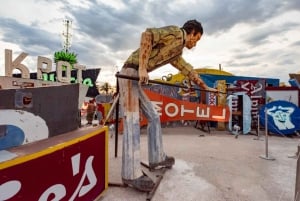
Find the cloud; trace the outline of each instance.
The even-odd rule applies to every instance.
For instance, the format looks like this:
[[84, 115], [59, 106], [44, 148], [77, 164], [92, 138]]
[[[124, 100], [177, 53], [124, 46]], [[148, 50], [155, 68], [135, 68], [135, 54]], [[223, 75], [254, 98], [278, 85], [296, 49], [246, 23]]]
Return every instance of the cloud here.
[[290, 45], [293, 47], [294, 46], [300, 46], [300, 40], [298, 41], [297, 41]]
[[284, 0], [283, 2], [284, 6], [287, 10], [294, 10], [299, 11], [300, 9], [300, 1], [296, 0], [290, 0], [292, 1], [288, 0]]
[[28, 53], [33, 55], [42, 54], [47, 54], [54, 49], [57, 49], [58, 45], [56, 45], [61, 43], [56, 39], [55, 34], [53, 34], [35, 27], [35, 25], [29, 26], [20, 23], [15, 20], [7, 18], [0, 17], [0, 22], [1, 32], [3, 32], [1, 39], [6, 42], [11, 43], [18, 44], [22, 50]]
[[253, 47], [254, 46], [256, 47], [270, 42], [269, 39], [270, 37], [277, 36], [281, 36], [285, 33], [293, 29], [300, 24], [298, 23], [285, 23], [280, 26], [273, 24], [269, 25], [269, 26], [257, 28], [252, 31], [247, 35], [245, 37], [245, 41], [250, 45]]

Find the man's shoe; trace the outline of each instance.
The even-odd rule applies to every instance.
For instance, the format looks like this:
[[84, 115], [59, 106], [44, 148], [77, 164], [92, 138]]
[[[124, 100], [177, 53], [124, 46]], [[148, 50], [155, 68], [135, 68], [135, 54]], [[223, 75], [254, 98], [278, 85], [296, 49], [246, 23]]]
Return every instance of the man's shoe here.
[[164, 160], [158, 163], [150, 163], [149, 165], [150, 169], [154, 169], [159, 166], [166, 167], [166, 168], [170, 168], [175, 164], [175, 160], [174, 157], [170, 156], [166, 156]]
[[124, 184], [132, 187], [140, 191], [149, 192], [152, 190], [153, 190], [155, 184], [148, 176], [144, 175], [142, 175], [142, 176], [136, 179], [132, 180], [122, 179]]

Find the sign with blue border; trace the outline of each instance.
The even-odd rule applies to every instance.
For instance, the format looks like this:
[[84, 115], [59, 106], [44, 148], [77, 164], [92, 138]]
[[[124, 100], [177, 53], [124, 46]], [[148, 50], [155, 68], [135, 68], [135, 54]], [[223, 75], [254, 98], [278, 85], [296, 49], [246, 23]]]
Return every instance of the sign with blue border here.
[[300, 109], [294, 104], [290, 102], [286, 101], [279, 100], [277, 101], [273, 101], [267, 104], [260, 108], [259, 114], [260, 116], [260, 121], [263, 126], [265, 126], [265, 120], [267, 114], [267, 121], [268, 131], [269, 131], [276, 134], [286, 135], [293, 134], [297, 131], [300, 130]]

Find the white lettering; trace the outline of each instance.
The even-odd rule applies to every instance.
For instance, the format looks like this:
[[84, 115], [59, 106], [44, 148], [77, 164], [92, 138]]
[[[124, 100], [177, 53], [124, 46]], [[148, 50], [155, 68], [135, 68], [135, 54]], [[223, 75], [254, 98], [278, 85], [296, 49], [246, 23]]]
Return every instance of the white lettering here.
[[39, 79], [43, 80], [43, 78], [42, 74], [45, 73], [50, 73], [52, 70], [52, 62], [49, 58], [38, 56], [37, 71], [37, 79]]
[[258, 87], [251, 85], [251, 87], [252, 91], [249, 93], [253, 94], [262, 90], [262, 86], [263, 87], [261, 83], [258, 83], [259, 87]]
[[259, 105], [258, 104], [259, 100], [256, 100], [252, 99], [252, 107], [255, 108]]
[[[93, 162], [94, 156], [89, 156], [85, 164], [84, 171], [82, 175], [79, 183], [69, 200], [70, 201], [74, 201], [77, 197], [81, 197], [87, 194], [97, 183], [97, 178], [92, 164]], [[51, 201], [59, 201], [66, 197], [67, 192], [66, 187], [62, 184], [54, 184], [45, 190], [39, 198], [38, 201], [48, 201], [51, 197]], [[12, 199], [20, 190], [22, 185], [20, 181], [12, 180], [0, 185], [0, 200], [5, 200]], [[73, 176], [79, 174], [80, 168], [80, 152], [71, 158]]]
[[[64, 185], [60, 184], [56, 184], [52, 186], [47, 189], [41, 196], [38, 201], [46, 201], [50, 200], [47, 198], [52, 197], [51, 201], [60, 201], [64, 196], [65, 198], [66, 192], [66, 190]], [[53, 199], [53, 195], [54, 193], [54, 197]]]
[[[179, 111], [179, 110], [178, 106], [174, 103], [168, 103], [165, 107], [165, 111], [166, 115], [170, 117], [174, 117], [178, 115]], [[169, 108], [173, 108], [172, 107], [174, 108], [174, 112], [173, 113], [169, 112]]]
[[209, 118], [210, 114], [210, 108], [208, 107], [207, 106], [206, 111], [205, 113], [205, 109], [201, 109], [198, 107], [197, 106], [196, 117], [200, 117]]
[[[95, 186], [97, 182], [97, 178], [93, 169], [92, 163], [94, 158], [94, 156], [90, 156], [87, 160], [85, 164], [85, 167], [84, 172], [78, 185], [76, 189], [73, 194], [69, 200], [70, 201], [74, 201], [77, 196], [81, 197], [85, 195], [87, 193]], [[89, 182], [89, 184], [83, 185], [84, 182], [86, 182], [86, 178]]]
[[184, 105], [181, 105], [181, 116], [184, 116], [184, 113], [192, 113], [192, 114], [196, 111], [192, 110], [186, 110], [184, 107]]
[[[57, 64], [57, 69], [56, 67], [57, 75], [57, 79], [59, 82], [70, 83], [71, 79], [71, 68], [72, 68], [70, 63], [63, 61], [58, 61]], [[67, 68], [65, 70], [66, 73], [64, 77], [62, 73], [63, 71], [63, 67]]]
[[161, 102], [157, 101], [151, 101], [153, 106], [154, 106], [155, 109], [161, 117], [162, 114], [162, 106], [163, 102], [159, 101]]
[[245, 91], [249, 91], [250, 90], [246, 87], [251, 83], [247, 82], [243, 84], [242, 83], [241, 88], [247, 90]]
[[226, 114], [226, 110], [224, 107], [222, 110], [222, 115], [220, 116], [216, 115], [212, 115], [212, 118], [220, 120], [220, 119], [225, 120]]
[[17, 69], [21, 71], [21, 74], [22, 78], [30, 78], [30, 72], [28, 68], [23, 64], [20, 63], [26, 58], [28, 54], [23, 52], [13, 61], [12, 60], [12, 50], [5, 49], [5, 76], [13, 77], [12, 76], [14, 68], [15, 69]]
[[13, 181], [9, 181], [1, 185], [0, 186], [0, 200], [7, 200], [11, 198], [17, 194], [21, 188], [21, 182], [16, 180], [11, 180]]
[[82, 83], [83, 79], [82, 81], [82, 70], [86, 70], [86, 67], [84, 65], [74, 64], [74, 68], [77, 69], [77, 81], [78, 83]]
[[[30, 78], [30, 72], [28, 68], [28, 67], [21, 63], [28, 55], [28, 54], [23, 52], [14, 60], [12, 60], [12, 50], [6, 49], [5, 50], [5, 76], [13, 77], [13, 69], [17, 69], [21, 71], [21, 77], [24, 78]], [[61, 82], [69, 83], [72, 81], [71, 74], [71, 65], [69, 62], [63, 61], [59, 61], [57, 64], [56, 68], [57, 74], [57, 80]], [[37, 61], [37, 79], [39, 79], [43, 80], [43, 73], [50, 73], [52, 70], [52, 61], [48, 58], [40, 56], [38, 56]], [[82, 65], [76, 64], [74, 64], [74, 69], [78, 70], [77, 71], [77, 83], [82, 83], [82, 70], [86, 70], [86, 67]], [[62, 73], [63, 71], [63, 66], [66, 67], [66, 73], [64, 77]]]

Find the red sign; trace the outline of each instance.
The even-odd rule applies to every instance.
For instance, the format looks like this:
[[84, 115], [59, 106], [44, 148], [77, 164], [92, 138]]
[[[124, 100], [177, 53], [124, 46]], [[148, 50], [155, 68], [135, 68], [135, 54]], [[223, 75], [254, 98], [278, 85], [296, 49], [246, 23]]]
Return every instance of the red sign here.
[[161, 118], [161, 122], [173, 121], [182, 120], [202, 120], [209, 121], [228, 122], [230, 113], [228, 106], [219, 106], [202, 104], [180, 100], [161, 95], [157, 93], [148, 90], [144, 90], [155, 107], [159, 113]]
[[0, 200], [19, 200], [46, 201], [50, 200], [65, 201], [79, 201], [94, 200], [106, 189], [108, 184], [107, 177], [107, 129], [102, 128], [78, 138], [56, 145], [35, 153], [4, 162], [0, 163]]

